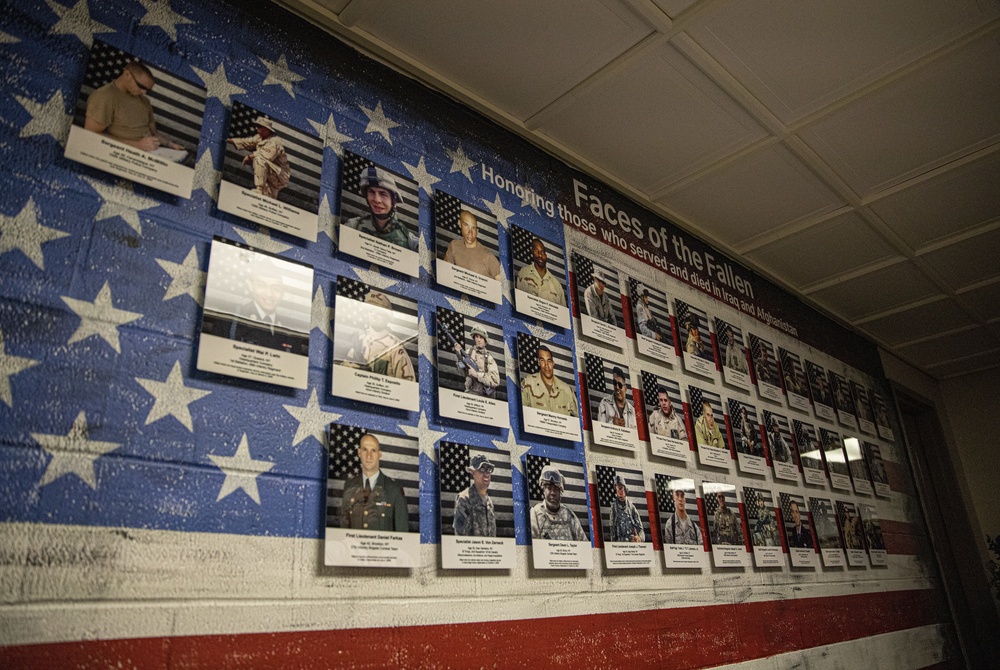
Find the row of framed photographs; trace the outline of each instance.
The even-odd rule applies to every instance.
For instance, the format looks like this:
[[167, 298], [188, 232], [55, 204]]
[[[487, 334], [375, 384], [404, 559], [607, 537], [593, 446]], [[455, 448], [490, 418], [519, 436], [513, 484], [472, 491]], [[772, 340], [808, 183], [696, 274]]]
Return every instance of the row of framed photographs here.
[[[593, 521], [603, 545], [606, 568], [650, 568], [655, 560], [654, 545], [662, 548], [665, 568], [703, 568], [709, 551], [715, 567], [744, 567], [752, 564], [760, 568], [785, 567], [787, 553], [793, 567], [816, 567], [818, 550], [825, 566], [887, 566], [887, 555], [875, 507], [866, 502], [810, 496], [807, 508], [803, 494], [704, 480], [699, 487], [693, 478], [654, 472], [654, 497], [646, 494], [646, 476], [639, 470], [596, 465], [594, 479], [599, 517]], [[420, 564], [420, 498], [419, 439], [339, 423], [330, 425], [324, 562], [332, 566], [416, 567]], [[443, 441], [437, 446], [442, 565], [445, 569], [512, 569], [516, 563], [515, 526], [525, 521], [515, 514], [512, 461], [507, 451]], [[527, 454], [523, 463], [528, 499], [527, 525], [531, 538], [535, 569], [590, 569], [593, 560], [587, 479], [583, 463]]]

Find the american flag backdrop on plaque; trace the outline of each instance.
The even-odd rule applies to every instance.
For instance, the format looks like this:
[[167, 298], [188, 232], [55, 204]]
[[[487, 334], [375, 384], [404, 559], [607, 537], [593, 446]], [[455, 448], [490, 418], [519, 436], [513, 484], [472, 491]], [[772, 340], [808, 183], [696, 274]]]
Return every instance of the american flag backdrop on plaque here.
[[433, 202], [433, 218], [436, 231], [435, 244], [437, 258], [443, 259], [450, 243], [455, 240], [461, 238], [461, 233], [459, 219], [460, 212], [465, 209], [475, 215], [478, 223], [477, 242], [490, 251], [499, 259], [498, 224], [494, 216], [461, 200], [454, 196], [439, 190], [435, 190]]
[[660, 513], [660, 521], [665, 522], [668, 516], [676, 511], [672, 493], [675, 489], [682, 489], [685, 493], [685, 508], [688, 514], [700, 527], [700, 520], [698, 516], [696, 482], [692, 479], [656, 473], [654, 477], [655, 491], [657, 508]]
[[704, 493], [703, 498], [712, 544], [730, 544], [718, 541], [718, 529], [714, 518], [720, 507], [717, 494], [722, 494], [727, 508], [737, 517], [735, 544], [742, 545], [744, 541], [742, 522], [735, 485], [709, 482], [705, 481], [702, 485]]
[[825, 369], [821, 366], [806, 359], [806, 367], [810, 390], [812, 394], [812, 401], [832, 408], [832, 401]]
[[551, 242], [517, 225], [511, 225], [509, 229], [511, 238], [511, 246], [513, 269], [515, 277], [519, 270], [525, 266], [533, 263], [531, 249], [533, 240], [537, 238], [541, 241], [546, 251], [547, 261], [547, 269], [562, 286], [566, 286], [566, 258], [562, 247]]
[[[194, 167], [195, 151], [199, 142], [206, 103], [206, 89], [143, 61], [142, 63], [152, 71], [155, 85], [146, 95], [153, 108], [157, 130], [189, 151], [189, 157], [183, 164]], [[75, 108], [74, 125], [84, 126], [88, 98], [93, 91], [117, 78], [126, 64], [141, 59], [99, 40], [94, 40], [91, 50], [81, 91]]]
[[802, 526], [808, 533], [810, 526], [805, 499], [803, 495], [784, 492], [779, 492], [779, 500], [782, 519], [786, 534], [786, 538], [792, 533], [794, 526], [792, 518], [791, 503], [796, 503], [800, 512]]
[[873, 410], [866, 388], [862, 385], [852, 379], [850, 382], [851, 393], [854, 400], [858, 418], [864, 421], [874, 422], [875, 418]]
[[[679, 325], [682, 350], [686, 352], [690, 349], [694, 349], [692, 353], [708, 361], [715, 361], [711, 341], [711, 335], [709, 327], [709, 318], [706, 312], [679, 299], [675, 300], [677, 321]], [[691, 342], [693, 335], [691, 331], [692, 327], [696, 330], [700, 338], [701, 348], [695, 348]]]
[[836, 403], [836, 408], [840, 411], [852, 415], [856, 415], [856, 410], [850, 388], [845, 377], [830, 369], [829, 374], [830, 383]]
[[568, 385], [576, 392], [577, 386], [576, 374], [573, 365], [572, 353], [568, 348], [548, 342], [544, 342], [535, 336], [528, 333], [517, 332], [517, 351], [519, 375], [521, 380], [528, 375], [539, 373], [538, 352], [540, 346], [548, 347], [554, 362], [554, 376]]
[[734, 341], [734, 346], [738, 347], [741, 353], [745, 347], [743, 332], [741, 328], [720, 318], [715, 317], [715, 330], [719, 343], [720, 351], [724, 357], [728, 342], [724, 341], [723, 333], [732, 332]]
[[881, 448], [877, 443], [866, 441], [863, 444], [863, 451], [869, 466], [873, 482], [883, 485], [888, 486], [889, 482], [881, 452]]
[[436, 324], [438, 366], [437, 364], [438, 382], [441, 387], [465, 393], [465, 373], [457, 368], [458, 359], [451, 340], [446, 333], [450, 333], [460, 345], [464, 353], [475, 344], [471, 329], [475, 327], [482, 328], [487, 335], [487, 350], [498, 365], [500, 383], [491, 397], [498, 401], [507, 402], [506, 371], [503, 332], [501, 327], [470, 317], [466, 317], [459, 312], [441, 307], [437, 307], [435, 316]]
[[554, 465], [564, 477], [565, 486], [560, 503], [565, 506], [575, 514], [588, 538], [590, 538], [589, 513], [587, 486], [583, 463], [575, 463], [531, 454], [527, 454], [525, 458], [530, 507], [539, 503], [544, 504], [543, 492], [539, 483], [539, 477], [543, 468], [548, 465]]
[[[763, 450], [761, 444], [759, 422], [756, 408], [752, 405], [731, 397], [728, 401], [729, 416], [733, 432], [733, 440], [737, 450], [753, 455], [763, 456]], [[749, 425], [743, 426], [742, 409], [746, 410]]]
[[654, 323], [648, 324], [653, 331], [659, 333], [662, 343], [672, 348], [674, 347], [674, 339], [667, 296], [660, 290], [635, 278], [628, 278], [628, 297], [631, 303], [634, 332], [640, 334], [639, 316], [637, 306], [641, 300], [641, 294], [644, 288], [648, 294], [648, 306], [653, 317]]
[[485, 455], [494, 466], [488, 491], [489, 496], [493, 503], [497, 529], [497, 537], [514, 537], [514, 514], [512, 490], [512, 473], [509, 453], [505, 451], [478, 447], [443, 440], [439, 445], [441, 531], [443, 536], [453, 534], [454, 507], [456, 495], [473, 484], [472, 476], [468, 471], [472, 456]]
[[[371, 317], [375, 313], [388, 316], [388, 330], [399, 341], [410, 358], [415, 376], [415, 381], [419, 381], [418, 351], [418, 323], [417, 304], [414, 300], [373, 287], [345, 276], [337, 277], [334, 343], [334, 362], [348, 361], [348, 355], [353, 348], [357, 357]], [[365, 300], [370, 292], [377, 292], [385, 296], [393, 306], [391, 311], [377, 305], [366, 303]]]
[[[778, 380], [777, 362], [774, 352], [774, 347], [770, 342], [756, 335], [751, 333], [749, 337], [751, 356], [753, 362], [755, 375], [758, 382], [763, 381], [777, 386]], [[765, 354], [768, 357], [764, 359]]]
[[[795, 449], [792, 438], [791, 430], [788, 419], [784, 416], [778, 414], [765, 409], [762, 413], [764, 421], [764, 429], [768, 444], [769, 453], [772, 459], [784, 462], [795, 462]], [[776, 444], [771, 443], [778, 441], [773, 437], [775, 426], [777, 429], [777, 433], [784, 442], [787, 450], [776, 449]], [[786, 450], [789, 458], [784, 458]]]
[[598, 500], [601, 512], [601, 524], [605, 532], [604, 537], [605, 541], [610, 541], [609, 529], [610, 525], [611, 506], [616, 497], [615, 480], [616, 476], [621, 476], [625, 482], [627, 490], [626, 498], [634, 504], [642, 522], [646, 540], [651, 541], [648, 503], [645, 493], [644, 477], [641, 471], [599, 465], [595, 465]]
[[842, 548], [834, 510], [831, 500], [826, 498], [810, 497], [809, 502], [812, 518], [820, 547], [824, 549], [833, 549]]
[[608, 268], [577, 252], [572, 252], [572, 259], [577, 293], [576, 298], [578, 307], [581, 314], [587, 314], [584, 297], [584, 293], [593, 283], [593, 274], [595, 268], [603, 273], [605, 281], [605, 294], [609, 297], [614, 315], [616, 325], [620, 326], [622, 322], [619, 276], [617, 271]]
[[[838, 499], [835, 503], [838, 524], [840, 528], [841, 538], [845, 549], [863, 549], [863, 530], [861, 526], [858, 507], [855, 503]], [[854, 534], [848, 531], [849, 526], [854, 526]], [[849, 543], [852, 539], [856, 546], [850, 546]]]
[[779, 356], [785, 381], [786, 392], [795, 393], [802, 396], [808, 397], [808, 385], [799, 356], [793, 352], [784, 348], [779, 348]]
[[859, 505], [865, 537], [865, 542], [869, 552], [874, 551], [885, 551], [885, 545], [880, 520], [877, 515], [875, 506], [867, 504]]
[[[227, 137], [244, 138], [255, 136], [257, 127], [256, 119], [262, 116], [273, 121], [276, 136], [280, 139], [284, 147], [290, 167], [290, 184], [279, 192], [277, 200], [312, 213], [318, 213], [323, 153], [323, 143], [318, 136], [297, 129], [238, 101], [233, 101]], [[254, 175], [252, 166], [243, 166], [242, 161], [249, 152], [237, 150], [232, 144], [226, 142], [223, 166], [223, 179], [249, 190], [254, 189]]]
[[658, 408], [658, 395], [660, 387], [665, 388], [674, 410], [683, 421], [683, 402], [679, 384], [675, 381], [659, 376], [647, 371], [641, 371], [640, 376], [643, 392], [644, 405], [647, 409], [647, 415]]
[[409, 232], [415, 235], [419, 235], [419, 187], [415, 181], [359, 155], [346, 150], [344, 151], [341, 178], [341, 217], [342, 221], [370, 213], [366, 199], [361, 194], [360, 181], [362, 173], [373, 165], [392, 175], [398, 187], [402, 192], [402, 200], [396, 206], [396, 216]]
[[329, 430], [329, 455], [327, 489], [327, 528], [340, 528], [340, 513], [346, 481], [360, 473], [360, 461], [357, 453], [360, 439], [364, 434], [371, 434], [379, 440], [381, 451], [380, 470], [398, 483], [403, 489], [408, 509], [409, 532], [419, 532], [419, 509], [420, 493], [419, 470], [419, 444], [416, 438], [370, 430], [346, 424], [331, 424]]
[[759, 518], [762, 507], [764, 508], [773, 507], [773, 502], [770, 490], [753, 487], [743, 486], [743, 503], [748, 522], [752, 529], [754, 522]]
[[633, 398], [629, 368], [623, 364], [612, 361], [607, 361], [600, 357], [589, 353], [585, 353], [585, 362], [587, 378], [587, 384], [592, 411], [591, 420], [597, 421], [597, 409], [600, 401], [609, 398], [614, 402], [613, 394], [615, 390], [614, 369], [619, 368], [623, 374], [626, 387], [626, 393], [625, 400], [626, 406], [633, 406]]
[[822, 445], [824, 459], [830, 472], [843, 475], [849, 475], [849, 470], [843, 444], [841, 437], [837, 432], [827, 428], [820, 427], [819, 432], [819, 438]]
[[821, 446], [818, 440], [814, 426], [812, 424], [798, 420], [793, 420], [794, 433], [796, 446], [799, 453], [800, 460], [803, 467], [819, 470], [823, 469], [821, 457]]
[[723, 401], [721, 395], [689, 384], [688, 389], [688, 395], [690, 402], [690, 408], [692, 419], [695, 421], [701, 417], [703, 410], [703, 403], [708, 402], [713, 412], [713, 416], [724, 440], [728, 440], [728, 432], [725, 425], [724, 416]]
[[844, 446], [851, 477], [856, 482], [861, 481], [870, 483], [872, 478], [869, 472], [861, 441], [855, 437], [844, 437]]

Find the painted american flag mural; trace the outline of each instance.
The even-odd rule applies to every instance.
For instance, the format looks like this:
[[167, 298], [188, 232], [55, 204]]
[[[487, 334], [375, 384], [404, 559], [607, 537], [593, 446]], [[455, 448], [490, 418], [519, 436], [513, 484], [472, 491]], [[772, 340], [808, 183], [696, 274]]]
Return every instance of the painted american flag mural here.
[[[516, 342], [507, 322], [573, 352], [573, 334], [521, 320], [510, 307], [510, 258], [503, 265], [504, 302], [496, 308], [434, 289], [431, 213], [435, 188], [489, 212], [498, 221], [501, 254], [512, 224], [552, 241], [565, 241], [562, 223], [481, 178], [482, 166], [516, 177], [543, 193], [565, 167], [464, 112], [284, 14], [278, 7], [171, 0], [30, 0], [8, 7], [0, 29], [0, 50], [7, 64], [0, 104], [0, 165], [6, 186], [0, 201], [0, 504], [5, 551], [2, 665], [60, 667], [75, 653], [106, 659], [142, 658], [152, 666], [188, 659], [200, 667], [239, 667], [233, 648], [243, 649], [246, 667], [266, 667], [268, 635], [292, 636], [321, 659], [324, 643], [341, 649], [343, 664], [391, 662], [391, 650], [419, 648], [446, 660], [484, 630], [493, 645], [535, 656], [552, 628], [519, 622], [586, 615], [599, 628], [604, 612], [661, 622], [664, 628], [687, 607], [712, 607], [720, 603], [710, 576], [649, 575], [650, 588], [688, 591], [693, 597], [666, 608], [583, 574], [555, 581], [504, 573], [477, 576], [475, 596], [495, 599], [488, 613], [475, 608], [470, 581], [435, 577], [440, 513], [436, 444], [440, 439], [511, 453], [512, 513], [520, 552], [527, 552], [525, 454], [584, 463], [584, 444], [545, 442], [524, 434], [513, 402], [510, 432], [437, 421], [432, 396], [423, 396], [418, 413], [332, 399], [330, 381], [335, 290], [340, 276], [417, 302], [419, 379], [434, 380], [433, 317], [438, 306], [505, 327], [506, 360]], [[136, 57], [207, 93], [199, 133], [191, 132], [195, 186], [191, 199], [177, 198], [68, 161], [61, 146], [79, 104], [88, 55], [95, 40]], [[308, 388], [300, 392], [194, 370], [210, 245], [214, 234], [314, 266]], [[327, 512], [328, 429], [331, 424], [356, 426], [416, 439], [420, 456], [407, 466], [420, 478], [418, 516], [425, 569], [407, 575], [323, 568], [320, 548]], [[236, 102], [323, 140], [323, 159], [309, 186], [318, 189], [319, 239], [312, 243], [245, 222], [214, 207], [224, 159], [223, 145]], [[335, 231], [352, 154], [385, 166], [408, 180], [413, 222], [421, 233], [421, 272], [416, 281], [337, 254]], [[833, 583], [828, 607], [861, 608], [860, 623], [901, 643], [912, 631], [945, 636], [924, 612], [934, 585], [916, 560], [893, 556], [889, 573], [859, 596]], [[804, 655], [793, 645], [754, 643], [748, 636], [723, 653], [700, 650], [700, 658], [714, 664], [774, 654]], [[909, 522], [904, 500], [896, 495], [878, 508], [886, 544]], [[399, 631], [391, 644], [360, 650], [347, 642], [350, 631], [392, 626]], [[779, 583], [740, 602], [746, 616], [775, 605], [774, 592], [792, 594], [791, 584]], [[878, 615], [886, 602], [911, 614], [888, 627]], [[607, 591], [599, 608], [583, 597], [593, 579]], [[899, 476], [890, 444], [884, 447], [890, 481]], [[516, 399], [516, 374], [509, 365], [503, 383]], [[587, 644], [556, 651], [581, 659]], [[207, 641], [205, 635], [234, 635], [233, 642]], [[847, 641], [830, 637], [813, 654]], [[585, 474], [572, 482], [576, 495], [586, 487]], [[504, 644], [508, 633], [523, 644]]]

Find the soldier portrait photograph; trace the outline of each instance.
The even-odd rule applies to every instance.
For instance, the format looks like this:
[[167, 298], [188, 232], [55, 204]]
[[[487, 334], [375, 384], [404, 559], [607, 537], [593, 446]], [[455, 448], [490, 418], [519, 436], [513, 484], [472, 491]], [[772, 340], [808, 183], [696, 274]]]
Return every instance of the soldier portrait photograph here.
[[663, 522], [663, 531], [662, 540], [664, 544], [693, 545], [703, 545], [703, 533], [698, 513], [695, 483], [692, 479], [672, 477], [668, 475], [656, 474], [657, 503]]
[[437, 247], [440, 260], [482, 276], [499, 281], [502, 277], [497, 240], [497, 224], [493, 217], [444, 192], [435, 191], [434, 214], [437, 231]]
[[575, 375], [569, 350], [555, 345], [542, 343], [539, 339], [526, 333], [518, 333], [518, 365], [520, 376], [521, 402], [523, 406], [571, 417], [579, 417], [579, 407], [575, 383]]
[[800, 496], [795, 496], [785, 493], [780, 493], [780, 499], [787, 543], [790, 548], [813, 548], [813, 538], [809, 521], [806, 515], [804, 499]]
[[519, 312], [565, 328], [570, 326], [568, 309], [556, 309], [567, 307], [566, 286], [567, 267], [565, 253], [562, 247], [534, 233], [512, 224], [509, 228], [512, 270], [514, 278], [515, 300], [515, 309]]
[[716, 359], [710, 329], [710, 322], [708, 314], [704, 311], [679, 299], [675, 299], [676, 316], [684, 365], [687, 371], [699, 375], [716, 379]]
[[455, 311], [440, 307], [436, 311], [438, 355], [438, 374], [441, 387], [478, 396], [506, 401], [506, 371], [503, 348], [502, 331], [499, 327], [467, 317]]
[[723, 362], [725, 368], [734, 372], [748, 374], [747, 358], [741, 329], [721, 319], [716, 318], [716, 332]]
[[441, 522], [442, 535], [451, 535], [469, 537], [514, 537], [513, 501], [511, 484], [512, 476], [509, 453], [501, 450], [490, 449], [447, 441], [442, 441], [439, 446]]
[[773, 510], [774, 502], [770, 490], [743, 486], [744, 506], [750, 531], [752, 547], [781, 547], [780, 533]]
[[[618, 273], [575, 251], [572, 256], [576, 289], [576, 302], [579, 314], [601, 323], [620, 328], [622, 324], [622, 307]], [[596, 335], [585, 330], [585, 335], [592, 336]]]
[[[568, 482], [559, 463], [539, 463], [537, 478], [533, 478], [534, 485], [531, 490], [532, 505], [529, 512], [531, 535], [536, 540], [572, 541], [585, 542], [590, 540], [588, 534], [584, 529], [587, 519], [585, 508], [586, 496], [581, 490], [573, 497], [576, 509], [572, 508], [563, 498], [567, 491]], [[582, 513], [584, 521], [580, 521], [580, 505], [581, 501], [585, 507]], [[582, 487], [582, 475], [579, 480]], [[534, 458], [529, 454], [528, 459]]]
[[737, 501], [735, 486], [722, 484], [714, 484], [704, 483], [706, 511], [709, 524], [711, 544], [716, 545], [742, 546], [744, 542], [743, 528]]
[[648, 434], [687, 441], [688, 436], [679, 385], [674, 381], [656, 376], [646, 371], [642, 371], [643, 391], [646, 408]]
[[596, 465], [597, 490], [605, 542], [624, 543], [646, 543], [648, 535], [648, 505], [641, 471]]
[[716, 416], [717, 411], [713, 404], [708, 398], [705, 392], [699, 392], [697, 402], [693, 399], [691, 404], [695, 412], [694, 428], [696, 440], [696, 444], [718, 449], [728, 449], [725, 437], [718, 421], [721, 417]]
[[[673, 348], [673, 334], [670, 319], [669, 308], [664, 294], [651, 291], [648, 286], [634, 279], [629, 280], [634, 329], [637, 335], [651, 340], [666, 345], [671, 353]], [[641, 346], [640, 353], [648, 353]]]

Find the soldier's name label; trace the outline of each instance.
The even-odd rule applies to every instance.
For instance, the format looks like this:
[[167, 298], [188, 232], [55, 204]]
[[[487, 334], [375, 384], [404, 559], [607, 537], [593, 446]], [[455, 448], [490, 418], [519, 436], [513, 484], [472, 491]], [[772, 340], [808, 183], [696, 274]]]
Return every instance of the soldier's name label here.
[[339, 230], [339, 247], [341, 251], [348, 254], [413, 277], [419, 277], [419, 253], [379, 238], [346, 225], [340, 225]]
[[757, 387], [759, 398], [781, 404], [782, 394], [780, 387], [770, 383], [758, 380]]
[[754, 564], [758, 567], [782, 567], [785, 563], [781, 546], [753, 546], [754, 560]]
[[604, 422], [592, 421], [592, 431], [594, 443], [600, 445], [625, 450], [634, 451], [638, 439], [636, 428], [632, 427], [620, 426]]
[[849, 476], [844, 474], [834, 472], [830, 471], [830, 481], [832, 488], [849, 492], [851, 491], [851, 481]]
[[518, 312], [545, 322], [553, 324], [566, 329], [570, 328], [570, 312], [568, 308], [533, 295], [521, 289], [515, 288], [515, 305]]
[[539, 539], [532, 539], [533, 568], [538, 569], [591, 569], [593, 565], [593, 554], [590, 541], [562, 541]]
[[806, 483], [809, 484], [819, 486], [825, 486], [826, 482], [826, 477], [823, 470], [815, 468], [803, 466], [802, 472]]
[[873, 491], [871, 482], [865, 479], [855, 478], [853, 481], [854, 489], [856, 493], [864, 495], [872, 495]]
[[878, 435], [883, 439], [891, 442], [894, 441], [894, 433], [890, 427], [877, 423], [876, 426]]
[[218, 199], [218, 209], [236, 215], [248, 220], [315, 242], [317, 238], [318, 216], [305, 210], [289, 205], [247, 189], [224, 179], [220, 185]]
[[876, 426], [874, 422], [870, 420], [858, 417], [858, 425], [860, 430], [865, 433], [871, 435], [876, 435]]
[[748, 391], [749, 391], [751, 383], [749, 374], [741, 371], [732, 369], [724, 366], [723, 371], [724, 382], [729, 385]]
[[862, 549], [847, 549], [847, 562], [850, 567], [867, 567], [868, 562], [866, 552]]
[[260, 381], [293, 388], [306, 389], [308, 373], [308, 356], [301, 355], [228, 339], [202, 332], [199, 342], [197, 369], [256, 381]]
[[728, 469], [730, 468], [731, 459], [728, 449], [716, 447], [699, 442], [697, 445], [698, 458], [700, 463], [707, 466]]
[[437, 282], [442, 285], [481, 299], [497, 304], [501, 304], [502, 294], [502, 289], [500, 281], [447, 262], [439, 259], [436, 263]]
[[888, 555], [886, 550], [870, 550], [869, 555], [872, 566], [888, 566]]
[[765, 475], [767, 469], [765, 457], [737, 452], [737, 460], [740, 471], [753, 474]]
[[830, 421], [834, 421], [835, 415], [833, 408], [817, 401], [814, 405], [814, 410], [817, 417]]
[[333, 371], [332, 395], [384, 406], [395, 407], [410, 411], [417, 411], [419, 407], [419, 384], [415, 381], [406, 380], [379, 374], [345, 365], [335, 365]]
[[874, 485], [875, 495], [883, 497], [887, 497], [891, 496], [891, 486], [887, 483], [875, 482]]
[[713, 545], [712, 550], [713, 561], [716, 567], [744, 567], [748, 566], [749, 559], [745, 547], [741, 545]]
[[662, 342], [636, 332], [636, 344], [638, 353], [653, 359], [662, 364], [673, 366], [676, 361], [676, 352], [672, 345]]
[[649, 434], [651, 448], [653, 455], [687, 462], [689, 459], [690, 449], [689, 443], [684, 439], [670, 437], [662, 435]]
[[516, 558], [516, 546], [514, 538], [477, 537], [464, 537], [449, 535], [443, 535], [441, 539], [442, 557], [442, 565], [444, 569], [511, 569], [515, 566]]
[[710, 379], [715, 380], [714, 369], [715, 369], [714, 362], [692, 353], [685, 352], [683, 356], [685, 369], [690, 373], [699, 375]]
[[837, 417], [839, 422], [846, 427], [858, 430], [858, 426], [856, 418], [854, 415], [846, 411], [838, 409], [837, 412]]
[[545, 410], [522, 406], [524, 430], [529, 433], [578, 442], [582, 440], [582, 432], [579, 418]]
[[789, 407], [804, 412], [808, 412], [810, 403], [807, 397], [793, 392], [788, 392], [787, 398]]
[[844, 566], [846, 562], [843, 549], [838, 548], [821, 548], [821, 554], [824, 567], [839, 567]]
[[73, 124], [70, 128], [65, 151], [66, 157], [81, 163], [183, 198], [190, 199], [193, 185], [194, 170], [171, 160], [164, 159], [151, 152], [146, 152], [100, 134], [89, 131]]
[[807, 548], [789, 547], [789, 556], [793, 567], [816, 567], [818, 563], [817, 557], [815, 551], [811, 548]]
[[795, 462], [783, 462], [775, 460], [773, 461], [774, 471], [774, 475], [776, 479], [780, 479], [788, 481], [798, 481], [798, 471], [794, 463]]
[[678, 544], [663, 544], [664, 561], [665, 567], [672, 568], [700, 568], [704, 567], [705, 559], [705, 553], [701, 544], [694, 545]]
[[654, 560], [654, 554], [652, 544], [647, 542], [638, 543], [620, 542], [609, 542], [604, 544], [605, 567], [611, 569], [638, 568], [648, 567], [652, 565]]
[[580, 318], [581, 330], [582, 334], [587, 337], [600, 342], [620, 349], [624, 348], [626, 337], [623, 329], [615, 325], [610, 324], [594, 318], [586, 314], [581, 314]]
[[509, 414], [507, 402], [470, 393], [459, 392], [451, 389], [439, 388], [439, 408], [441, 416], [473, 422], [496, 427], [509, 427]]
[[336, 528], [326, 528], [324, 563], [328, 566], [412, 568], [420, 566], [420, 533], [394, 533]]

